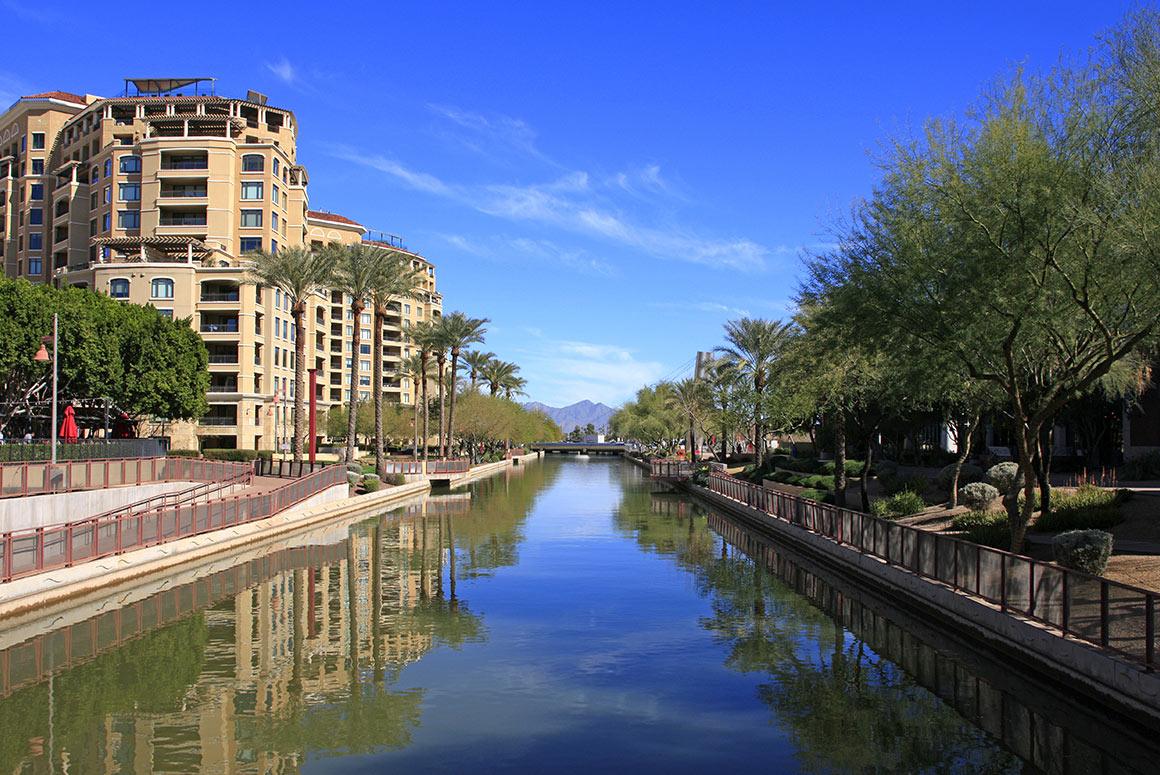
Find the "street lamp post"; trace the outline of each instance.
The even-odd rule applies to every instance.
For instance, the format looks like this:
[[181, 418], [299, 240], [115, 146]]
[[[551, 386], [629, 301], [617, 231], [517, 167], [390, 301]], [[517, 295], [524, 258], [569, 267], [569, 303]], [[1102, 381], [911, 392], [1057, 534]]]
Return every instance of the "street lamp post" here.
[[33, 359], [39, 362], [45, 362], [49, 360], [45, 345], [49, 341], [53, 343], [52, 362], [53, 366], [52, 375], [52, 397], [50, 434], [51, 442], [51, 465], [55, 467], [57, 460], [57, 419], [58, 365], [57, 357], [58, 353], [58, 314], [54, 312], [53, 321], [53, 333], [51, 337], [42, 337], [42, 344]]

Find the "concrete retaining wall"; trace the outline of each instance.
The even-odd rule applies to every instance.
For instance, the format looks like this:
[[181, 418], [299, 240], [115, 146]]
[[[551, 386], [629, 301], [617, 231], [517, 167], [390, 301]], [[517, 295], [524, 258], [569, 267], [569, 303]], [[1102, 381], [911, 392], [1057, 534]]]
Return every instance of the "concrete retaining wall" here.
[[159, 495], [187, 490], [195, 486], [200, 482], [170, 481], [92, 490], [4, 499], [0, 500], [0, 529], [5, 532], [47, 526], [80, 520]]
[[768, 515], [699, 486], [686, 484], [681, 487], [714, 507], [736, 514], [817, 557], [840, 564], [842, 569], [893, 592], [931, 616], [986, 642], [1033, 669], [1042, 671], [1065, 684], [1079, 688], [1117, 711], [1145, 715], [1160, 722], [1160, 676], [1105, 652], [1085, 642], [1063, 637], [1042, 625], [1001, 610], [981, 600], [959, 593], [944, 585], [887, 564], [883, 561]]

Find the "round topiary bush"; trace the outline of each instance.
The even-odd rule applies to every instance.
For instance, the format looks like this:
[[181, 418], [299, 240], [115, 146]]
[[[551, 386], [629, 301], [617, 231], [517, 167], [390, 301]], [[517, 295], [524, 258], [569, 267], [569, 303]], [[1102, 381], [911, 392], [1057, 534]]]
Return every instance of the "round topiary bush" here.
[[[982, 481], [984, 477], [984, 471], [978, 466], [968, 463], [964, 463], [960, 471], [958, 482], [959, 488], [971, 483]], [[943, 490], [950, 490], [955, 467], [954, 463], [946, 466], [940, 470], [936, 478], [939, 487]]]
[[993, 486], [984, 482], [974, 482], [961, 487], [958, 491], [958, 501], [972, 510], [986, 511], [1001, 497], [999, 491]]
[[1014, 462], [1005, 462], [994, 465], [986, 471], [986, 482], [996, 488], [1000, 493], [1005, 494], [1009, 493], [1012, 487], [1018, 478], [1020, 471], [1019, 465]]
[[362, 480], [362, 476], [361, 471], [357, 473], [348, 469], [346, 476], [348, 484], [355, 485], [359, 484]]
[[362, 477], [362, 482], [364, 489], [367, 493], [375, 492], [379, 490], [381, 486], [381, 480], [376, 474], [367, 474]]
[[1056, 562], [1065, 567], [1095, 575], [1102, 575], [1107, 565], [1113, 547], [1113, 536], [1106, 531], [1094, 530], [1075, 530], [1062, 533], [1052, 539], [1053, 552]]
[[398, 486], [406, 483], [405, 475], [401, 473], [391, 473], [387, 475], [385, 482], [386, 481], [389, 485]]

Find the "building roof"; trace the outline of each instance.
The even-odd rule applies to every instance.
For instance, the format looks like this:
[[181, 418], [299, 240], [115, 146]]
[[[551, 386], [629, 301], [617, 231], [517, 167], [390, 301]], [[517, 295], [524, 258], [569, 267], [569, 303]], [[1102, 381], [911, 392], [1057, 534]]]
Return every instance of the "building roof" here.
[[60, 91], [52, 91], [39, 94], [25, 95], [20, 99], [53, 99], [73, 103], [80, 105], [86, 105], [85, 97]]
[[326, 221], [337, 223], [350, 225], [362, 228], [360, 224], [352, 220], [340, 215], [327, 212], [311, 210], [307, 212], [307, 217], [310, 219]]

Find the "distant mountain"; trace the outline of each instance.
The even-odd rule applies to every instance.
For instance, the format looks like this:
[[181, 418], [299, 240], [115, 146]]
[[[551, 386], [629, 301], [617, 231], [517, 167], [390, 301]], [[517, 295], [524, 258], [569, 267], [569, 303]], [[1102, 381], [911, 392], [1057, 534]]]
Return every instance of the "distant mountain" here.
[[579, 426], [582, 430], [590, 423], [599, 429], [607, 424], [608, 420], [615, 410], [601, 403], [594, 403], [584, 400], [569, 406], [560, 408], [548, 406], [538, 402], [530, 402], [523, 405], [526, 409], [543, 411], [554, 420], [564, 433], [570, 432], [574, 427]]

